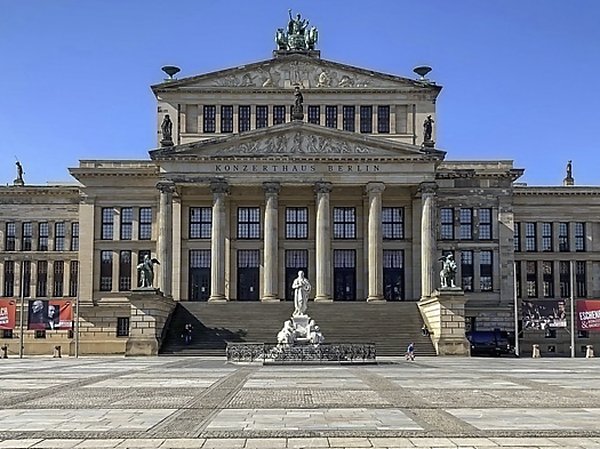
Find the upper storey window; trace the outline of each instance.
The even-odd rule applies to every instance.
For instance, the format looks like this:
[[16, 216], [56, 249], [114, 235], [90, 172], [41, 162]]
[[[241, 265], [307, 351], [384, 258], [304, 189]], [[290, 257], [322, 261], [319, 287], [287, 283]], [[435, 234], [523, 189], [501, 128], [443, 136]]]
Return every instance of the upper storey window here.
[[240, 207], [238, 210], [238, 239], [256, 239], [260, 238], [260, 209], [257, 207]]
[[334, 223], [334, 239], [356, 239], [356, 209], [352, 207], [334, 207], [333, 211]]
[[444, 240], [450, 240], [454, 239], [454, 224], [453, 215], [454, 213], [452, 208], [440, 208], [440, 238]]
[[283, 105], [277, 105], [273, 106], [273, 124], [276, 125], [285, 123], [286, 119], [286, 107]]
[[328, 127], [333, 128], [337, 128], [337, 106], [333, 105], [327, 105], [325, 108], [325, 126]]
[[113, 240], [113, 235], [114, 213], [113, 208], [102, 208], [102, 215], [101, 238], [103, 240]]
[[32, 251], [32, 244], [33, 224], [30, 222], [24, 222], [22, 225], [22, 247], [21, 247], [23, 251]]
[[488, 208], [479, 209], [479, 221], [478, 234], [480, 240], [490, 240], [492, 237], [492, 209]]
[[355, 106], [343, 106], [343, 130], [353, 132], [355, 131]]
[[203, 108], [203, 133], [216, 133], [216, 105], [204, 105]]
[[308, 108], [308, 122], [314, 124], [320, 125], [320, 106], [318, 105], [309, 105]]
[[404, 239], [404, 209], [401, 207], [382, 207], [382, 223], [383, 239]]
[[212, 209], [209, 207], [191, 207], [189, 215], [190, 216], [189, 225], [189, 239], [208, 239], [211, 237], [212, 217]]
[[261, 106], [256, 106], [256, 128], [264, 128], [268, 126], [268, 106], [264, 105], [259, 105]]
[[221, 133], [233, 133], [233, 105], [222, 105], [221, 108]]
[[460, 223], [460, 240], [469, 240], [473, 238], [473, 210], [469, 208], [461, 208], [459, 213]]
[[536, 239], [536, 223], [531, 222], [527, 222], [525, 225], [525, 251], [532, 252], [537, 250]]
[[373, 113], [372, 106], [360, 106], [360, 133], [372, 133], [373, 131], [372, 119]]
[[239, 132], [244, 132], [250, 130], [250, 124], [251, 110], [249, 105], [240, 105], [238, 111], [238, 126]]
[[5, 250], [8, 251], [14, 251], [16, 246], [16, 224], [13, 222], [9, 222], [7, 223], [6, 224], [6, 233]]
[[38, 229], [39, 233], [38, 244], [38, 251], [47, 251], [49, 248], [48, 249], [49, 230], [49, 224], [46, 222], [41, 222], [43, 223], [39, 223]]
[[390, 133], [390, 105], [383, 105], [377, 107], [378, 113], [377, 119], [378, 129], [378, 133], [383, 133], [387, 134]]
[[138, 238], [141, 240], [150, 240], [152, 236], [152, 207], [141, 207], [139, 210], [139, 221]]

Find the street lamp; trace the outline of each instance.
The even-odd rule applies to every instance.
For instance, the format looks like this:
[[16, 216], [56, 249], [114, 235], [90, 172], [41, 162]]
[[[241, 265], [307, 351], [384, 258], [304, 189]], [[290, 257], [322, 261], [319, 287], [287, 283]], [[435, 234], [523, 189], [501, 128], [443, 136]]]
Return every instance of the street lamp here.
[[24, 304], [25, 292], [24, 288], [25, 272], [25, 262], [31, 260], [25, 256], [21, 261], [21, 270], [20, 293], [20, 337], [19, 354], [19, 358], [23, 358], [24, 352], [24, 319], [25, 309]]

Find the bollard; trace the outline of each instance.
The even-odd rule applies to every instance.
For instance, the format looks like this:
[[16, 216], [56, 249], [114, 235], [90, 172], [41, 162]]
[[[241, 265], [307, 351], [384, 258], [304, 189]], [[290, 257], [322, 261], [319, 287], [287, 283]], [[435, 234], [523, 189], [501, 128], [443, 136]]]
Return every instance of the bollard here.
[[585, 358], [593, 358], [595, 357], [594, 352], [593, 345], [587, 345], [586, 348], [586, 353]]
[[8, 358], [8, 346], [6, 345], [4, 345], [0, 347], [1, 354], [0, 357], [1, 358], [5, 359]]
[[59, 345], [55, 346], [54, 347], [54, 351], [53, 358], [60, 358], [62, 357], [61, 352], [61, 346]]
[[538, 344], [534, 344], [532, 347], [532, 358], [540, 358], [541, 356]]

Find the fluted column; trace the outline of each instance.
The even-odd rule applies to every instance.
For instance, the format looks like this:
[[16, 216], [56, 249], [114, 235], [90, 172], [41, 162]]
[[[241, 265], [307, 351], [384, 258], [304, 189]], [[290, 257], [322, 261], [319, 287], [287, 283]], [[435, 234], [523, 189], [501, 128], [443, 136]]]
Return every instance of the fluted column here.
[[330, 212], [329, 199], [332, 188], [331, 183], [325, 182], [319, 182], [315, 184], [315, 191], [317, 196], [316, 213], [316, 290], [315, 301], [331, 301], [332, 266], [331, 253], [331, 235]]
[[222, 301], [226, 299], [225, 294], [225, 229], [226, 223], [225, 198], [228, 191], [228, 184], [223, 181], [211, 183], [211, 190], [213, 194], [212, 222], [211, 235], [211, 293], [208, 301]]
[[271, 182], [266, 182], [262, 184], [265, 192], [264, 242], [263, 296], [261, 301], [271, 301], [278, 300], [278, 216], [278, 195], [280, 188], [279, 183]]
[[368, 197], [369, 210], [368, 221], [368, 294], [367, 301], [379, 301], [384, 299], [383, 294], [383, 248], [382, 225], [382, 193], [385, 188], [385, 184], [378, 182], [367, 183], [366, 190]]
[[172, 274], [172, 256], [172, 198], [175, 188], [174, 184], [170, 182], [160, 182], [156, 185], [160, 192], [159, 211], [159, 224], [158, 247], [158, 252], [157, 256], [160, 263], [160, 279], [158, 285], [165, 296], [171, 296]]
[[435, 198], [437, 186], [434, 182], [425, 182], [420, 185], [419, 190], [422, 202], [421, 231], [421, 298], [429, 298], [435, 288], [435, 266], [434, 268], [436, 250], [435, 221]]

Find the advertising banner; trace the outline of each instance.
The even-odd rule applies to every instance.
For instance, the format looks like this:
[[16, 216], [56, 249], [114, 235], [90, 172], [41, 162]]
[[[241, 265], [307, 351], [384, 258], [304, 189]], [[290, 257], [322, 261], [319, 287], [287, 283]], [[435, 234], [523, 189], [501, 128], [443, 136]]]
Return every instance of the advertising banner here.
[[523, 329], [537, 329], [544, 330], [548, 328], [567, 328], [567, 314], [564, 300], [523, 300], [522, 305]]
[[37, 299], [29, 301], [28, 329], [35, 330], [47, 330], [72, 329], [73, 312], [72, 300], [45, 300]]
[[0, 329], [14, 329], [16, 320], [16, 302], [11, 299], [0, 299]]
[[600, 330], [600, 300], [578, 300], [576, 306], [577, 320], [578, 330]]

